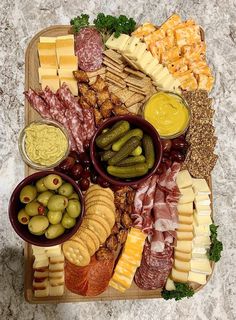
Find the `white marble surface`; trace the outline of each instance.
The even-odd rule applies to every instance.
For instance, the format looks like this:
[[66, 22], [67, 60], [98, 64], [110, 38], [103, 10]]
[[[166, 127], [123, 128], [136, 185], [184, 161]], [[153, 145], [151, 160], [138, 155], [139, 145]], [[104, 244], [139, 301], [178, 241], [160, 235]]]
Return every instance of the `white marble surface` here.
[[[33, 320], [56, 319], [60, 320], [91, 319], [154, 319], [231, 320], [236, 319], [236, 270], [236, 198], [235, 194], [236, 168], [236, 154], [235, 139], [236, 115], [235, 111], [236, 93], [235, 87], [236, 59], [236, 0], [205, 0], [159, 1], [155, 0], [147, 1], [143, 0], [97, 1], [27, 0], [1, 0], [0, 5], [0, 41], [1, 45], [0, 54], [0, 210], [1, 219], [0, 228], [0, 248], [1, 252], [0, 263], [0, 320], [7, 320], [15, 319], [22, 320]], [[216, 74], [216, 84], [212, 94], [215, 99], [215, 126], [219, 137], [217, 149], [219, 160], [213, 174], [215, 222], [220, 225], [219, 233], [224, 245], [223, 257], [216, 267], [212, 278], [206, 287], [192, 298], [181, 302], [156, 300], [124, 301], [93, 303], [49, 305], [30, 305], [24, 302], [23, 293], [23, 243], [14, 233], [8, 221], [7, 210], [9, 196], [14, 187], [24, 177], [23, 166], [17, 148], [17, 140], [18, 134], [24, 123], [23, 97], [24, 75], [24, 51], [32, 36], [41, 29], [54, 24], [68, 24], [70, 19], [82, 11], [86, 11], [93, 16], [98, 12], [104, 12], [114, 14], [124, 13], [134, 17], [139, 22], [150, 20], [158, 25], [174, 12], [180, 13], [183, 18], [193, 17], [205, 28], [208, 48], [208, 59]]]

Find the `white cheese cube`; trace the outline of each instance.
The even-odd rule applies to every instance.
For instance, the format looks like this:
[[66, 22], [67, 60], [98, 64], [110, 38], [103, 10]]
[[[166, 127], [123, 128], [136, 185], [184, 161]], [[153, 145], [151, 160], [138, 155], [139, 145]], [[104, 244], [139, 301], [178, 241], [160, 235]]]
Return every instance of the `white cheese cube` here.
[[140, 39], [134, 36], [131, 36], [127, 42], [125, 46], [122, 51], [124, 54], [129, 55], [127, 54], [132, 54], [135, 50], [137, 45], [140, 41]]
[[206, 275], [204, 274], [198, 273], [191, 271], [190, 270], [188, 277], [188, 281], [190, 282], [194, 282], [202, 285], [206, 284]]
[[171, 275], [172, 279], [177, 282], [179, 282], [186, 283], [188, 280], [188, 272], [185, 272], [177, 270], [174, 268], [172, 268]]
[[196, 236], [193, 240], [193, 246], [196, 247], [206, 247], [206, 248], [210, 247], [211, 241], [210, 242], [210, 237], [208, 236]]
[[211, 208], [210, 206], [206, 206], [200, 205], [197, 203], [195, 203], [196, 213], [199, 215], [210, 215], [211, 213]]
[[194, 193], [192, 187], [186, 187], [188, 188], [184, 188], [180, 189], [181, 196], [178, 203], [181, 204], [192, 202], [194, 201]]
[[165, 285], [165, 289], [169, 291], [177, 290], [176, 289], [176, 288], [173, 280], [169, 278], [168, 277], [166, 284]]
[[122, 52], [127, 43], [130, 38], [131, 37], [125, 34], [122, 34], [117, 38], [116, 39], [113, 33], [108, 40], [107, 40], [105, 44], [106, 46], [107, 47], [111, 49], [118, 50]]
[[180, 189], [192, 186], [192, 178], [188, 171], [189, 170], [183, 170], [179, 172], [176, 179], [176, 183], [179, 189]]
[[196, 211], [195, 209], [193, 215], [194, 215], [194, 219], [197, 225], [206, 225], [210, 226], [208, 225], [212, 224], [212, 220], [210, 215], [198, 215]]
[[210, 263], [208, 259], [202, 259], [196, 260], [198, 259], [192, 259], [190, 263], [191, 265], [191, 271], [205, 274], [210, 275], [212, 273], [212, 269], [210, 265]]
[[201, 194], [211, 194], [211, 191], [205, 179], [195, 179], [194, 177], [193, 182], [193, 188], [194, 192], [196, 195]]

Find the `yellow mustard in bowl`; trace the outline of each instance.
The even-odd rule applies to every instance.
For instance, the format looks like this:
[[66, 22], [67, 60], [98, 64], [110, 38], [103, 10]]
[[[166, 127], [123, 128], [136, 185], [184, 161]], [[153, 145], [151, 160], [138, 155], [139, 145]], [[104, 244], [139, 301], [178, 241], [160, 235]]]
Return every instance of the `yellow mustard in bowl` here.
[[31, 161], [40, 165], [46, 166], [50, 166], [56, 163], [62, 159], [65, 155], [68, 149], [68, 141], [65, 135], [61, 129], [55, 126], [41, 123], [32, 123], [27, 127], [25, 129], [25, 150], [27, 155]]
[[176, 94], [171, 93], [167, 92], [158, 92], [151, 97], [146, 104], [144, 108], [144, 118], [154, 126], [160, 135], [160, 136], [164, 138], [175, 137], [182, 134], [188, 126], [190, 118], [190, 112], [185, 103], [182, 97]]

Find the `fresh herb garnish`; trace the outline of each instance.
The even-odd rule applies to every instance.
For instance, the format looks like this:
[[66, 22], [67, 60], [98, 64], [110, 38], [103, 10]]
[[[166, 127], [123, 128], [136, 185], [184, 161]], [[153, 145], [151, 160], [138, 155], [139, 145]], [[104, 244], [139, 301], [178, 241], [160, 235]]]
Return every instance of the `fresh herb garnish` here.
[[193, 296], [194, 295], [194, 291], [188, 284], [184, 283], [180, 283], [174, 282], [176, 290], [169, 291], [165, 289], [162, 290], [161, 294], [162, 296], [165, 300], [174, 299], [177, 301], [182, 299], [186, 297], [188, 298]]
[[208, 254], [209, 259], [216, 262], [220, 260], [221, 256], [221, 253], [223, 249], [223, 245], [222, 242], [218, 241], [217, 236], [217, 228], [219, 227], [214, 224], [211, 224], [210, 227], [211, 236], [210, 234], [211, 244]]
[[89, 26], [89, 15], [85, 14], [81, 14], [81, 15], [76, 17], [73, 19], [71, 19], [70, 23], [73, 27], [75, 33], [79, 32], [81, 28], [88, 26]]

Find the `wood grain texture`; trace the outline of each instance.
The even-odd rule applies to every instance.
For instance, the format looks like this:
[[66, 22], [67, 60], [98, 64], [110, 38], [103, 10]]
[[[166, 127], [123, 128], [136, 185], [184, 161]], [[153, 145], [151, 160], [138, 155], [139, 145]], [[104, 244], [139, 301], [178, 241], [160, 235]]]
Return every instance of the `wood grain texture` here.
[[[72, 293], [65, 288], [65, 294], [61, 297], [54, 297], [38, 298], [34, 297], [32, 287], [33, 272], [32, 268], [33, 260], [31, 244], [25, 243], [24, 254], [25, 265], [24, 288], [24, 295], [27, 302], [36, 304], [55, 303], [96, 301], [122, 300], [135, 299], [142, 299], [161, 298], [161, 289], [157, 290], [149, 290], [147, 291], [139, 289], [133, 281], [131, 288], [124, 293], [121, 293], [114, 289], [109, 287], [104, 293], [96, 297], [85, 297], [78, 295]], [[28, 46], [25, 55], [25, 91], [30, 88], [38, 90], [40, 89], [38, 74], [39, 60], [37, 50], [37, 45], [40, 36], [57, 36], [69, 34], [71, 29], [69, 25], [55, 25], [42, 30], [33, 37]], [[35, 120], [41, 117], [35, 112], [26, 99], [25, 100], [25, 123], [26, 125]], [[27, 166], [25, 166], [25, 175], [28, 176], [36, 171]], [[193, 284], [195, 291], [199, 290], [204, 286]], [[204, 41], [204, 32], [201, 28], [201, 36]], [[209, 184], [212, 191], [211, 179], [208, 180]], [[213, 202], [211, 195], [211, 203]], [[214, 262], [211, 266], [214, 267]], [[208, 275], [208, 282], [210, 278]]]

